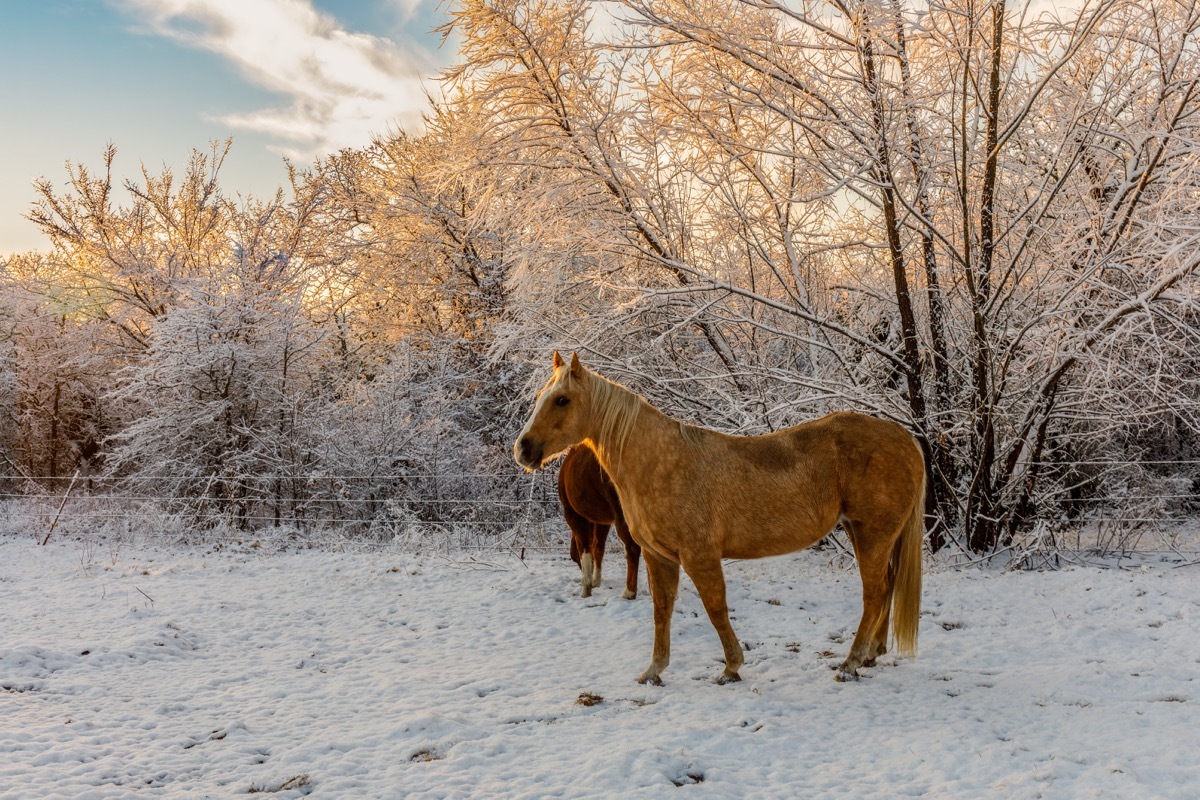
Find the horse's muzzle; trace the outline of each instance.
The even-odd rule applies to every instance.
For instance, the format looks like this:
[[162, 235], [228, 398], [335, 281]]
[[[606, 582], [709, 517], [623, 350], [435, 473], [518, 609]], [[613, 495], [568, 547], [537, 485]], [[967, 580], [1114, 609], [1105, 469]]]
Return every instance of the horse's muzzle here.
[[527, 437], [522, 437], [514, 444], [514, 457], [518, 464], [528, 470], [533, 470], [541, 466], [543, 453], [542, 448], [538, 446]]

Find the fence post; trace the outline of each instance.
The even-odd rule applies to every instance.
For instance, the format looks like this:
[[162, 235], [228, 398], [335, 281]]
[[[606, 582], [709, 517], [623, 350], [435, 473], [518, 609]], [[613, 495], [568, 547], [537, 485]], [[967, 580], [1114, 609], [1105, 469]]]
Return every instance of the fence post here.
[[46, 535], [41, 542], [41, 546], [45, 546], [48, 542], [61, 514], [69, 496], [80, 474], [80, 470], [76, 469], [48, 531]]

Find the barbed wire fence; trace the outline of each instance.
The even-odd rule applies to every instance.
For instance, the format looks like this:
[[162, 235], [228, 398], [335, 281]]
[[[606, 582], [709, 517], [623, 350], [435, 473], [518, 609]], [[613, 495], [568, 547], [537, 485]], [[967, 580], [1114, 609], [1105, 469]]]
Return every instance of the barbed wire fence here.
[[[561, 515], [554, 469], [531, 474], [515, 471], [498, 473], [286, 474], [229, 477], [211, 476], [34, 476], [0, 472], [0, 533], [206, 544], [281, 547], [394, 545], [411, 550], [462, 551], [565, 552], [570, 533]], [[1087, 479], [1059, 482], [1059, 488], [1041, 498], [1033, 527], [989, 554], [951, 553], [951, 562], [976, 563], [999, 558], [1025, 568], [1053, 566], [1086, 556], [1123, 556], [1160, 554], [1192, 563], [1200, 560], [1200, 494], [1195, 476], [1200, 473], [1200, 460], [1143, 462], [1096, 461], [1044, 466], [1106, 475], [1109, 493], [1101, 497], [1080, 490]], [[1153, 482], [1113, 479], [1113, 475], [1151, 468], [1169, 476]], [[837, 535], [828, 546], [850, 552]]]
[[282, 547], [395, 545], [416, 550], [550, 551], [564, 548], [569, 535], [559, 504], [554, 472], [514, 475], [425, 473], [340, 475], [264, 475], [247, 478], [148, 476], [118, 479], [100, 476], [74, 476], [36, 476], [0, 473], [0, 529], [2, 533], [77, 536], [169, 542]]
[[985, 559], [998, 555], [1017, 568], [1054, 568], [1066, 563], [1082, 563], [1096, 557], [1109, 558], [1156, 557], [1178, 563], [1196, 563], [1200, 558], [1200, 460], [1187, 458], [1123, 460], [1105, 458], [1047, 461], [1028, 465], [1042, 471], [1047, 477], [1047, 488], [1035, 502], [1034, 525]]

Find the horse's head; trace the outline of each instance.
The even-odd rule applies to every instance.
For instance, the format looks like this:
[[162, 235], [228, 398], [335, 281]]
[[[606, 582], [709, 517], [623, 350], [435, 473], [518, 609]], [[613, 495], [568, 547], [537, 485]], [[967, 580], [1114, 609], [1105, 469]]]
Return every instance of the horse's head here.
[[514, 457], [518, 464], [531, 472], [585, 439], [592, 375], [582, 367], [575, 353], [568, 366], [556, 350], [553, 357], [554, 373], [538, 395], [531, 415], [515, 442]]

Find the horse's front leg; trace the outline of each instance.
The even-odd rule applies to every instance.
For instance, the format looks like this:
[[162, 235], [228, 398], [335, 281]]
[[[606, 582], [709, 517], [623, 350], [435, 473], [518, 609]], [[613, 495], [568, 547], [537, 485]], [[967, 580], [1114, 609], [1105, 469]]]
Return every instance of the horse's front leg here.
[[593, 579], [595, 564], [592, 553], [593, 525], [579, 514], [564, 500], [563, 510], [565, 519], [571, 531], [570, 557], [580, 567], [581, 597], [590, 597], [593, 584]]
[[711, 621], [718, 634], [724, 651], [725, 663], [724, 673], [716, 679], [719, 684], [740, 681], [739, 669], [744, 664], [744, 656], [742, 648], [731, 626], [726, 599], [726, 588], [720, 558], [701, 559], [697, 562], [687, 561], [684, 565], [685, 570], [695, 585]]
[[654, 612], [654, 639], [651, 663], [638, 679], [639, 683], [663, 684], [659, 675], [667, 667], [670, 657], [670, 639], [671, 619], [677, 593], [680, 565], [645, 551], [645, 558]]

